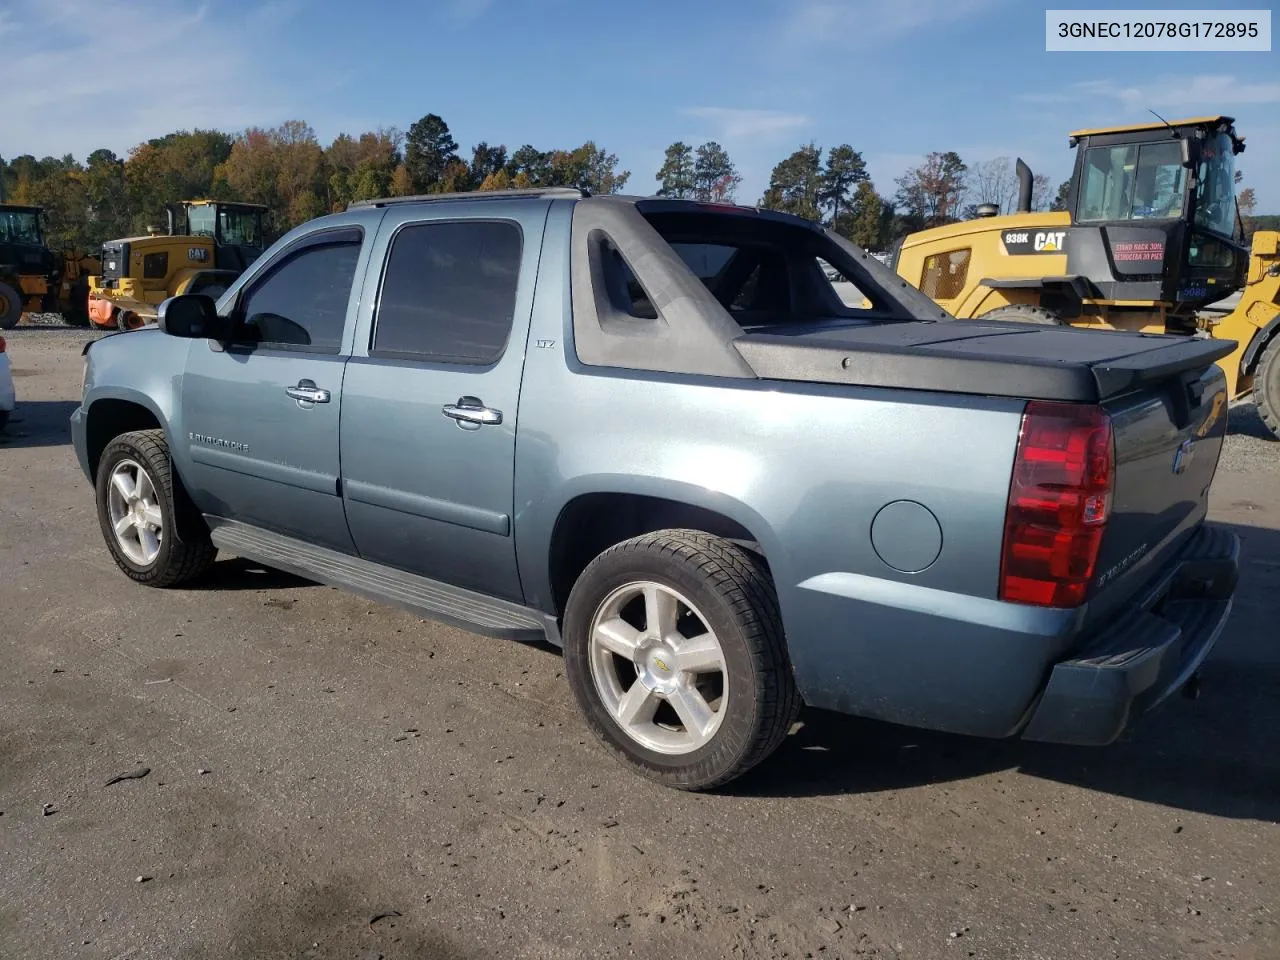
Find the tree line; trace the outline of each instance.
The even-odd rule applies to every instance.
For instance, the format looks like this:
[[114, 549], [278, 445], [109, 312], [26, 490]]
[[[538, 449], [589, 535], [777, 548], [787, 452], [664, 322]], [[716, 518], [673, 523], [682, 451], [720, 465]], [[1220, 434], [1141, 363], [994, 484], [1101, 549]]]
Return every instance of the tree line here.
[[167, 206], [182, 200], [204, 198], [259, 203], [268, 206], [268, 234], [276, 236], [314, 217], [341, 210], [354, 201], [389, 196], [547, 186], [581, 187], [597, 194], [619, 192], [630, 177], [613, 154], [591, 141], [573, 148], [542, 150], [528, 143], [510, 152], [506, 146], [481, 142], [463, 154], [442, 117], [430, 113], [411, 125], [406, 134], [393, 127], [338, 137], [324, 147], [306, 122], [290, 120], [274, 128], [250, 128], [236, 135], [214, 130], [177, 131], [136, 145], [123, 159], [107, 148], [93, 151], [82, 164], [71, 155], [38, 159], [28, 154], [0, 163], [6, 201], [44, 207], [47, 241], [51, 247], [92, 251], [108, 240], [165, 228]]
[[[236, 135], [214, 130], [177, 131], [136, 145], [124, 159], [107, 149], [94, 150], [82, 164], [69, 154], [61, 158], [22, 155], [0, 166], [7, 201], [43, 206], [50, 246], [92, 251], [107, 240], [164, 228], [167, 205], [185, 199], [208, 198], [261, 203], [268, 207], [268, 231], [274, 235], [358, 200], [389, 196], [548, 186], [581, 187], [596, 195], [621, 192], [631, 180], [630, 171], [620, 169], [617, 156], [590, 140], [573, 148], [542, 150], [529, 143], [509, 152], [507, 145], [481, 142], [463, 152], [441, 116], [428, 113], [403, 132], [393, 127], [353, 135], [341, 134], [324, 147], [306, 122], [293, 120], [272, 128], [250, 128]], [[863, 155], [848, 143], [824, 149], [810, 141], [773, 166], [768, 185], [756, 205], [820, 221], [868, 250], [882, 251], [910, 232], [975, 217], [980, 206], [990, 204], [1007, 214], [1015, 209], [1018, 185], [1012, 161], [1007, 156], [969, 164], [953, 151], [932, 152], [894, 179], [895, 192], [882, 195], [871, 181]], [[678, 141], [667, 146], [654, 189], [635, 192], [719, 202], [737, 202], [742, 177], [724, 147], [712, 140], [696, 146]], [[1069, 181], [1055, 188], [1043, 174], [1033, 177], [1032, 210], [1064, 210]], [[1241, 213], [1249, 227], [1257, 228], [1251, 187], [1239, 194]]]

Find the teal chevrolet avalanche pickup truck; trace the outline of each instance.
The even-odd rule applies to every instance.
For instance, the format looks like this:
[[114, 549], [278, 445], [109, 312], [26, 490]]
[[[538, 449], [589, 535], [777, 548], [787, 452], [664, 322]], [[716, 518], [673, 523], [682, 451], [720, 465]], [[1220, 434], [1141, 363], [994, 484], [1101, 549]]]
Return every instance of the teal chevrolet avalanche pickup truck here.
[[86, 348], [83, 400], [71, 419], [75, 451], [95, 491], [105, 544], [124, 573], [143, 585], [173, 588], [202, 575], [220, 550], [379, 599], [483, 634], [562, 646], [568, 683], [598, 739], [635, 770], [682, 790], [715, 788], [755, 766], [781, 744], [803, 705], [964, 734], [1102, 745], [1188, 682], [1223, 630], [1237, 579], [1238, 540], [1203, 522], [1226, 428], [1225, 384], [1214, 362], [1232, 343], [954, 319], [845, 239], [809, 221], [752, 208], [555, 189], [368, 201], [300, 226], [277, 242], [217, 300], [189, 295], [166, 301], [156, 327], [105, 337]]

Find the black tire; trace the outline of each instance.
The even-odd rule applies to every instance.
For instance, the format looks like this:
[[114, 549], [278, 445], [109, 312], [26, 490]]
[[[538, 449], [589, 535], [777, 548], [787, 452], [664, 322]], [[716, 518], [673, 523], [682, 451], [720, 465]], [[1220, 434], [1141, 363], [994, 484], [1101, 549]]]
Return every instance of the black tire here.
[[1042, 307], [1020, 304], [1013, 304], [996, 308], [982, 315], [977, 319], [988, 320], [1000, 320], [1044, 325], [1067, 326], [1066, 322], [1057, 314], [1052, 311]]
[[[741, 546], [696, 530], [667, 530], [647, 534], [619, 543], [592, 560], [575, 583], [566, 606], [563, 631], [566, 677], [591, 729], [616, 758], [640, 774], [671, 787], [693, 791], [713, 789], [735, 779], [766, 759], [784, 740], [801, 707], [789, 660], [776, 593], [763, 562]], [[720, 642], [729, 694], [721, 707], [725, 712], [710, 739], [692, 752], [672, 755], [648, 748], [627, 734], [609, 712], [593, 677], [590, 648], [590, 627], [598, 609], [615, 590], [637, 581], [651, 581], [668, 587], [687, 598]]]
[[23, 310], [23, 299], [19, 292], [9, 285], [4, 283], [0, 283], [0, 329], [12, 329], [19, 323]]
[[10, 411], [0, 411], [0, 430], [3, 430], [8, 424], [10, 417]]
[[116, 307], [115, 316], [115, 325], [120, 333], [128, 333], [132, 330], [140, 330], [146, 325], [146, 321], [138, 319], [138, 315], [131, 311]]
[[1257, 411], [1264, 424], [1276, 439], [1280, 439], [1280, 335], [1274, 335], [1264, 348], [1258, 365], [1255, 372], [1254, 389], [1254, 400]]
[[[136, 582], [155, 587], [170, 587], [182, 584], [204, 573], [212, 562], [217, 551], [210, 540], [207, 526], [172, 471], [167, 442], [161, 429], [125, 433], [112, 440], [105, 449], [99, 463], [96, 480], [96, 501], [101, 530], [114, 560], [123, 572]], [[161, 512], [163, 534], [159, 539], [159, 552], [150, 563], [139, 563], [125, 554], [115, 533], [108, 504], [108, 494], [112, 475], [118, 465], [125, 460], [134, 462], [147, 472]]]

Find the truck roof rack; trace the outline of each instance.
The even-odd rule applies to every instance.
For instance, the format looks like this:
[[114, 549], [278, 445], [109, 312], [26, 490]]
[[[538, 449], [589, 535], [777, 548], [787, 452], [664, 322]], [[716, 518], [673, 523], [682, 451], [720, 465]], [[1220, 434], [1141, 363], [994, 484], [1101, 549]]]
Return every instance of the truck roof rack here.
[[472, 191], [403, 196], [362, 200], [349, 203], [347, 209], [370, 207], [380, 207], [404, 203], [414, 203], [464, 199], [472, 200], [526, 198], [541, 197], [569, 197], [581, 199], [590, 196], [590, 191], [575, 187], [545, 187], [543, 188], [519, 188], [485, 191]]

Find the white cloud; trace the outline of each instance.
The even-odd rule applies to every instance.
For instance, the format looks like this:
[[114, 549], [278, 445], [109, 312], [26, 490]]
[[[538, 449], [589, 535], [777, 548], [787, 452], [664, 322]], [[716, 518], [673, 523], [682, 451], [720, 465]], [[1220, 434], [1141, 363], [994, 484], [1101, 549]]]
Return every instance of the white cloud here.
[[1128, 86], [1104, 80], [1085, 81], [1072, 85], [1084, 97], [1112, 98], [1120, 101], [1123, 106], [1134, 111], [1144, 111], [1148, 108], [1164, 108], [1181, 110], [1208, 109], [1216, 110], [1231, 106], [1280, 103], [1280, 82], [1248, 82], [1231, 75], [1185, 75], [1171, 74], [1157, 78], [1148, 84]]
[[1217, 74], [1165, 74], [1140, 85], [1131, 85], [1107, 79], [1084, 80], [1071, 84], [1064, 90], [1029, 92], [1018, 95], [1019, 101], [1035, 104], [1049, 104], [1117, 101], [1126, 111], [1145, 113], [1149, 108], [1179, 111], [1184, 115], [1189, 111], [1229, 109], [1239, 106], [1280, 103], [1280, 82], [1251, 82], [1233, 75]]
[[809, 46], [821, 42], [837, 43], [847, 46], [880, 42], [905, 35], [921, 28], [932, 28], [941, 23], [967, 18], [991, 4], [996, 0], [802, 0], [791, 5], [784, 21], [781, 38], [788, 43]]
[[447, 14], [448, 19], [457, 27], [463, 27], [468, 25], [482, 17], [492, 5], [492, 0], [451, 0], [448, 7]]
[[804, 115], [764, 109], [735, 108], [702, 106], [682, 109], [681, 115], [707, 121], [715, 127], [719, 138], [728, 141], [771, 137], [807, 126], [811, 121]]
[[[81, 158], [103, 145], [122, 154], [137, 143], [177, 129], [208, 128], [235, 130], [256, 123], [275, 123], [288, 114], [294, 94], [266, 73], [269, 50], [301, 7], [298, 0], [272, 0], [235, 22], [220, 22], [211, 15], [211, 4], [194, 5], [180, 13], [162, 0], [128, 0], [107, 4], [91, 0], [17, 0], [0, 21], [0, 27], [24, 38], [0, 60], [0, 90], [5, 90], [4, 137], [7, 158], [27, 152], [39, 156], [72, 153]], [[128, 52], [117, 57], [109, 37], [127, 37]]]

